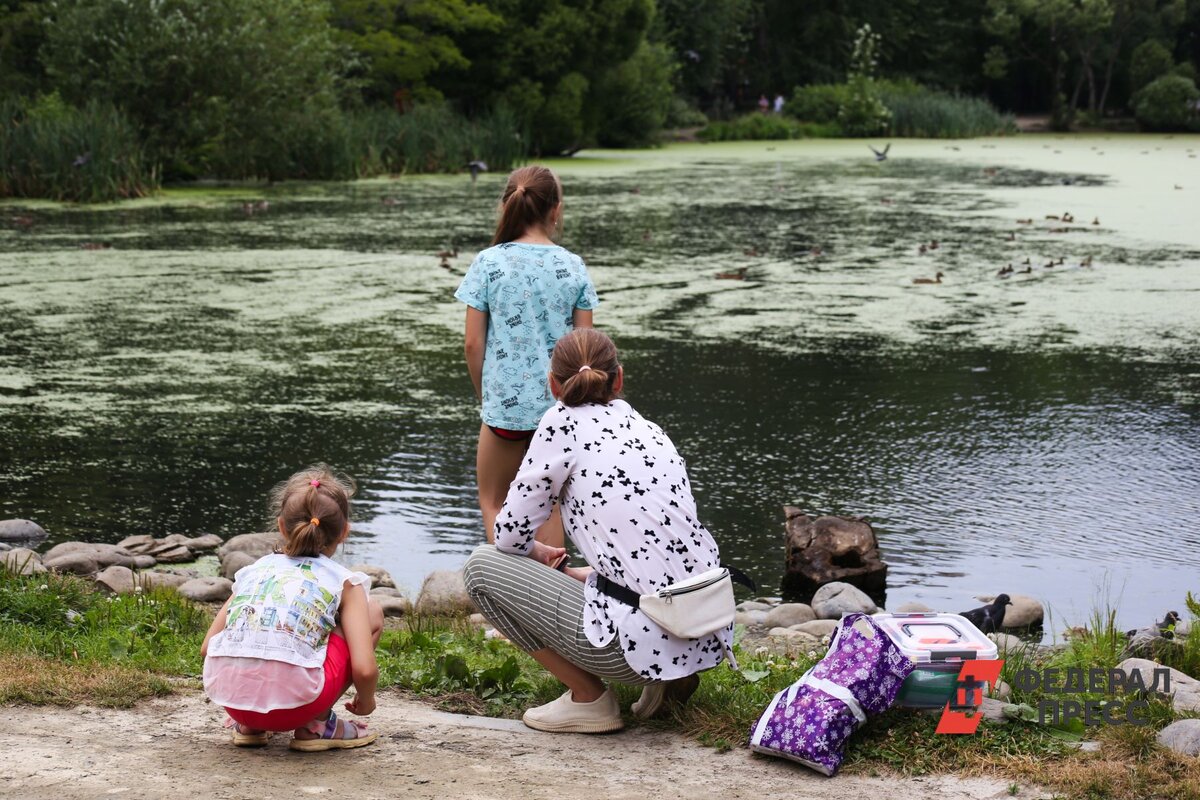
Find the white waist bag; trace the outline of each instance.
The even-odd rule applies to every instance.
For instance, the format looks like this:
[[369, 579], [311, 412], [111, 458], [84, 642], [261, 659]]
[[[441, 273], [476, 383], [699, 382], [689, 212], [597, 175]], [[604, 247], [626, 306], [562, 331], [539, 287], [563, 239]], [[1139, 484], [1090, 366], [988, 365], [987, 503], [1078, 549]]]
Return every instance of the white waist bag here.
[[732, 575], [727, 567], [718, 567], [651, 593], [639, 595], [625, 587], [598, 575], [596, 586], [599, 591], [640, 610], [666, 631], [680, 638], [691, 639], [699, 638], [723, 629], [734, 623], [735, 601]]

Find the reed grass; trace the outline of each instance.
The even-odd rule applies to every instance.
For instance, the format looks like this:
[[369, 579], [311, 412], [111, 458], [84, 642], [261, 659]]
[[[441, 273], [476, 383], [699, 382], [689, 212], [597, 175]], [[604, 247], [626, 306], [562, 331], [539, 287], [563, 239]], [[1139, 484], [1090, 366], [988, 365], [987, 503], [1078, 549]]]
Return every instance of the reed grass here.
[[880, 98], [891, 113], [890, 134], [899, 137], [932, 138], [965, 138], [1016, 133], [1015, 118], [1010, 114], [1001, 113], [985, 99], [958, 95], [917, 87], [915, 91], [910, 87], [899, 87], [894, 84], [883, 84]]
[[95, 100], [80, 109], [66, 105], [54, 94], [36, 101], [14, 98], [0, 99], [0, 197], [42, 198], [78, 202], [103, 202], [144, 196], [159, 188], [158, 170], [147, 155], [134, 125], [113, 106]]

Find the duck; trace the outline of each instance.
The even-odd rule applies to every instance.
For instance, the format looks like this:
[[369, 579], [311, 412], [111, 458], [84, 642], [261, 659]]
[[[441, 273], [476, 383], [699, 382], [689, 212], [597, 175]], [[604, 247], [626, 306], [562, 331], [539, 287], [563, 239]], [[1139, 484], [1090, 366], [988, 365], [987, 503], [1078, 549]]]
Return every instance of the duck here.
[[1014, 241], [1016, 240], [1015, 233], [1010, 231], [1007, 235], [1007, 241]]
[[1060, 216], [1056, 215], [1047, 215], [1046, 214], [1045, 219], [1050, 220], [1059, 221], [1061, 220]]
[[1026, 257], [1023, 262], [1021, 262], [1023, 266], [1031, 266], [1031, 262], [1029, 257]]
[[821, 247], [817, 246], [810, 249], [810, 255], [814, 257], [819, 257], [824, 253]]
[[1093, 257], [1094, 256], [1090, 255], [1081, 261], [1080, 267], [1092, 268], [1093, 264]]
[[16, 226], [26, 230], [29, 230], [33, 226], [35, 221], [33, 217], [28, 215], [21, 215], [13, 217], [13, 221]]
[[996, 274], [1000, 277], [1006, 277], [1013, 273], [1013, 267], [1011, 263], [1004, 267], [999, 270]]
[[437, 257], [445, 261], [457, 257], [459, 252], [456, 246], [450, 250], [442, 250], [437, 253]]
[[1050, 269], [1056, 266], [1056, 264], [1052, 258], [1050, 261], [1043, 265], [1043, 269]]
[[1057, 266], [1061, 266], [1065, 264], [1065, 259], [1061, 256], [1056, 263]]
[[1100, 222], [1097, 215], [1093, 220], [1091, 224], [1095, 226], [1099, 226]]
[[936, 277], [932, 279], [926, 277], [916, 278], [912, 280], [913, 284], [941, 284], [945, 273], [939, 272], [936, 273]]
[[730, 272], [723, 272], [717, 273], [715, 277], [722, 280], [744, 280], [748, 269], [747, 267], [740, 267], [735, 270]]
[[935, 239], [930, 241], [929, 248], [931, 250], [935, 250], [939, 249], [939, 241]]
[[387, 207], [392, 207], [396, 206], [400, 203], [397, 198], [390, 196], [386, 196], [381, 198], [381, 204]]
[[1026, 268], [1017, 272], [1016, 274], [1031, 274], [1033, 270], [1032, 271], [1032, 266], [1026, 266]]
[[108, 242], [87, 242], [80, 245], [81, 249], [89, 251], [94, 251], [111, 249], [112, 245]]
[[269, 210], [270, 206], [269, 200], [259, 200], [255, 205], [255, 210], [259, 212], [265, 212]]
[[753, 246], [744, 250], [743, 254], [747, 256], [756, 257], [760, 255], [759, 251], [756, 246]]
[[1068, 212], [1064, 212], [1061, 218], [1061, 221], [1067, 223], [1074, 223], [1074, 217]]
[[918, 249], [919, 254], [923, 255], [927, 253], [928, 249], [927, 244], [921, 243]]
[[635, 187], [630, 188], [629, 193], [635, 195], [639, 195], [641, 191], [639, 187], [635, 186]]
[[642, 240], [645, 242], [649, 242], [652, 237], [651, 231], [645, 230], [642, 234]]
[[961, 613], [962, 616], [986, 634], [998, 631], [1002, 626], [1006, 611], [1006, 606], [1012, 605], [1010, 596], [1002, 592], [990, 604]]
[[1016, 223], [1026, 225], [1033, 224], [1033, 218], [1027, 218], [1025, 219], [1020, 219], [1016, 220]]

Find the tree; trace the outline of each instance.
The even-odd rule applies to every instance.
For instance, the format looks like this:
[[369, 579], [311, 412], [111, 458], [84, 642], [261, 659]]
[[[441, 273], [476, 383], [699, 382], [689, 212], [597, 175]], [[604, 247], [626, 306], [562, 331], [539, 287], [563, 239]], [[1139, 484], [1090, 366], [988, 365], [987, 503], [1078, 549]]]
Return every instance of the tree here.
[[1135, 113], [1139, 123], [1148, 129], [1158, 131], [1185, 130], [1190, 126], [1197, 126], [1200, 121], [1196, 118], [1193, 108], [1200, 97], [1200, 93], [1192, 80], [1178, 75], [1166, 75], [1155, 80], [1139, 91], [1135, 98]]
[[1156, 79], [1169, 73], [1174, 65], [1174, 60], [1169, 50], [1159, 41], [1150, 39], [1137, 46], [1133, 51], [1130, 62], [1130, 88], [1135, 92], [1141, 89]]
[[26, 0], [0, 0], [0, 93], [31, 94], [43, 86], [45, 76], [38, 54], [46, 35], [39, 3]]
[[364, 82], [365, 93], [369, 99], [395, 102], [397, 92], [408, 92], [414, 100], [441, 99], [441, 93], [427, 84], [429, 77], [442, 70], [463, 70], [471, 64], [460, 48], [456, 37], [469, 30], [496, 33], [504, 21], [484, 5], [466, 0], [334, 0], [331, 21], [338, 30], [338, 39], [359, 56], [355, 72]]
[[337, 111], [337, 80], [345, 66], [326, 19], [327, 5], [311, 0], [54, 0], [45, 4], [50, 17], [42, 56], [48, 76], [66, 99], [80, 105], [91, 99], [108, 100], [123, 110], [140, 128], [152, 153], [164, 162], [166, 177], [188, 177], [215, 171], [231, 177], [278, 174], [285, 141], [297, 117], [311, 119]]

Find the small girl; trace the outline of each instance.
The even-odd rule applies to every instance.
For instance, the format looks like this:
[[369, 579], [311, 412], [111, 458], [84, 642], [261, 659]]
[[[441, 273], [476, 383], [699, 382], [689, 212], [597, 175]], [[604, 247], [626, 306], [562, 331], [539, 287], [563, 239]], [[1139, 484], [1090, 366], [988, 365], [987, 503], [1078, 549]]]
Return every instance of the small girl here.
[[353, 683], [357, 695], [344, 706], [353, 714], [369, 715], [376, 707], [375, 694], [378, 672], [374, 651], [383, 629], [382, 608], [369, 597], [370, 579], [360, 572], [352, 572], [331, 559], [338, 545], [348, 537], [352, 484], [321, 464], [291, 476], [271, 493], [284, 550], [266, 556], [236, 572], [233, 594], [214, 619], [202, 645], [204, 689], [211, 701], [226, 708], [233, 724], [232, 741], [237, 746], [265, 746], [271, 732], [293, 730], [291, 750], [312, 751], [358, 747], [372, 743], [379, 734], [366, 732], [366, 723], [339, 720], [333, 710], [334, 703]]
[[[561, 183], [550, 169], [534, 165], [512, 171], [500, 202], [498, 223], [491, 247], [478, 254], [454, 296], [466, 304], [465, 352], [468, 369], [478, 397], [482, 400], [482, 421], [477, 453], [477, 478], [480, 504], [487, 541], [493, 541], [495, 519], [542, 415], [555, 403], [547, 383], [551, 352], [559, 338], [574, 328], [592, 327], [593, 309], [599, 304], [595, 289], [581, 259], [552, 240], [561, 231], [563, 208]], [[538, 534], [538, 539], [558, 547], [563, 544], [562, 525], [557, 510]]]

